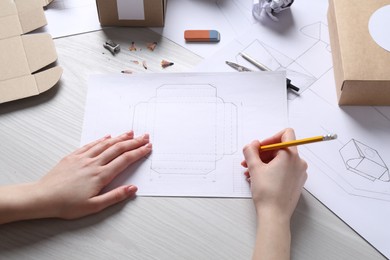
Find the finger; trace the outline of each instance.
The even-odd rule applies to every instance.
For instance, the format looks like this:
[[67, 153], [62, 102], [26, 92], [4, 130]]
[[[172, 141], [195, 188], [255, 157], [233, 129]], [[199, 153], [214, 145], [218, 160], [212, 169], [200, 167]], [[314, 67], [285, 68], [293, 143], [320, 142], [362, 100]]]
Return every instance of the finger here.
[[103, 137], [90, 143], [89, 143], [74, 151], [72, 154], [79, 154], [83, 153], [99, 143], [107, 139], [111, 138], [111, 135], [107, 135]]
[[106, 165], [105, 164], [104, 169], [102, 173], [101, 172], [101, 176], [103, 179], [104, 183], [108, 183], [112, 181], [116, 176], [124, 170], [130, 165], [135, 162], [149, 154], [152, 150], [152, 143], [148, 143], [144, 145], [143, 146], [133, 150], [123, 153]]
[[118, 142], [108, 148], [99, 155], [98, 160], [99, 165], [105, 165], [107, 164], [122, 154], [126, 152], [131, 151], [138, 148], [143, 146], [148, 143], [150, 139], [149, 134], [145, 134], [142, 136], [138, 137], [134, 139]]
[[251, 183], [251, 177], [249, 172], [246, 172], [244, 173], [246, 181], [249, 183]]
[[247, 166], [248, 166], [248, 168], [254, 167], [255, 165], [262, 164], [262, 162], [259, 156], [259, 152], [260, 142], [256, 140], [254, 141], [244, 147], [243, 152]]
[[126, 199], [130, 197], [135, 196], [134, 195], [138, 189], [136, 186], [132, 185], [128, 186], [122, 186], [103, 194], [94, 197], [89, 200], [90, 204], [90, 209], [88, 213], [90, 214], [98, 212], [108, 207]]
[[[279, 143], [288, 141], [295, 140], [295, 134], [293, 129], [291, 128], [287, 128], [277, 133], [273, 136], [264, 140], [261, 142], [261, 146], [271, 144]], [[262, 151], [260, 148], [260, 157], [263, 162], [268, 163], [274, 159], [282, 150], [276, 150]], [[291, 150], [294, 151], [294, 150], [295, 149]]]
[[119, 142], [125, 141], [126, 140], [130, 140], [134, 138], [134, 133], [133, 131], [129, 131], [119, 136], [112, 138], [107, 139], [99, 143], [92, 147], [87, 151], [86, 150], [86, 155], [91, 158], [95, 157], [99, 155], [110, 147]]
[[248, 167], [247, 163], [244, 159], [241, 163], [242, 166], [246, 168]]
[[261, 145], [266, 145], [278, 143], [282, 142], [282, 137], [283, 135], [286, 131], [286, 129], [284, 129], [280, 131], [274, 135], [265, 139], [261, 141]]
[[[281, 138], [281, 142], [285, 142], [289, 141], [296, 140], [295, 131], [291, 128], [287, 128], [283, 134]], [[297, 148], [296, 146], [292, 146], [288, 148], [290, 151], [297, 152]]]

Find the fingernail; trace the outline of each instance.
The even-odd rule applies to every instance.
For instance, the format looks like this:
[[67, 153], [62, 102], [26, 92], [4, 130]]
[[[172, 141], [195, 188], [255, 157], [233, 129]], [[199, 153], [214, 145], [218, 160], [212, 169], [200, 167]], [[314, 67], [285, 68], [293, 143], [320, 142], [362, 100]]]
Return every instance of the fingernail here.
[[134, 193], [139, 189], [135, 186], [131, 185], [127, 187], [127, 192], [132, 193]]
[[145, 140], [149, 140], [149, 134], [147, 133], [143, 135], [143, 139]]
[[145, 148], [150, 149], [152, 148], [152, 143], [147, 143], [145, 146]]
[[104, 136], [103, 139], [107, 139], [112, 137], [110, 136], [112, 135], [108, 134]]
[[130, 136], [134, 135], [134, 131], [132, 129], [130, 132], [129, 130], [126, 134], [129, 136]]

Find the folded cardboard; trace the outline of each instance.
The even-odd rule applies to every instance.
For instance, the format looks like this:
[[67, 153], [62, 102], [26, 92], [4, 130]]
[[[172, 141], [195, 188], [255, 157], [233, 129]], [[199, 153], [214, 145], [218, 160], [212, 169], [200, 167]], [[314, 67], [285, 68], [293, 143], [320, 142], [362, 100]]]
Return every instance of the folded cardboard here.
[[344, 0], [329, 0], [328, 19], [329, 30], [332, 52], [336, 87], [339, 105], [390, 105], [390, 52], [380, 46], [374, 41], [369, 32], [369, 21], [372, 14], [380, 8], [390, 4], [390, 0], [360, 0], [356, 1]]
[[45, 25], [46, 21], [41, 0], [2, 0], [0, 3], [0, 103], [11, 101], [39, 94], [49, 89], [55, 85], [61, 77], [62, 71], [60, 67], [56, 66], [49, 68], [48, 66], [56, 61], [57, 56], [53, 40], [49, 34], [24, 34]]
[[97, 7], [100, 24], [103, 26], [120, 26], [143, 27], [153, 26], [158, 27], [162, 27], [164, 24], [164, 20], [166, 4], [166, 0], [96, 0]]
[[42, 0], [43, 2], [43, 6], [45, 7], [53, 1], [54, 0]]

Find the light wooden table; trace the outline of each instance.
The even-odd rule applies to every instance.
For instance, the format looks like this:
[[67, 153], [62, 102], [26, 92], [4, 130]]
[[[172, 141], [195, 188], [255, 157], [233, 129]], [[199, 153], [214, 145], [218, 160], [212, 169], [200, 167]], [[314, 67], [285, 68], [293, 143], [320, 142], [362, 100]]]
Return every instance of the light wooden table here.
[[[255, 212], [251, 199], [179, 198], [155, 197], [138, 197], [110, 208], [96, 215], [72, 221], [49, 219], [19, 222], [0, 226], [0, 259], [220, 259], [250, 259], [255, 239]], [[4, 185], [37, 180], [49, 170], [64, 156], [78, 147], [81, 134], [88, 75], [98, 73], [118, 73], [125, 68], [144, 73], [188, 71], [201, 61], [200, 57], [147, 29], [121, 28], [112, 28], [99, 31], [56, 39], [55, 42], [59, 58], [58, 64], [65, 70], [60, 83], [55, 87], [42, 95], [0, 105], [0, 184]], [[292, 259], [384, 259], [380, 254], [305, 190], [292, 220]], [[101, 46], [106, 39], [111, 39], [121, 44], [122, 51], [114, 57]], [[173, 61], [175, 65], [163, 70], [159, 64], [162, 59]], [[147, 60], [148, 71], [130, 61], [133, 60]], [[152, 52], [146, 49], [145, 43], [158, 41], [158, 47]], [[143, 50], [131, 53], [128, 48], [133, 40]]]

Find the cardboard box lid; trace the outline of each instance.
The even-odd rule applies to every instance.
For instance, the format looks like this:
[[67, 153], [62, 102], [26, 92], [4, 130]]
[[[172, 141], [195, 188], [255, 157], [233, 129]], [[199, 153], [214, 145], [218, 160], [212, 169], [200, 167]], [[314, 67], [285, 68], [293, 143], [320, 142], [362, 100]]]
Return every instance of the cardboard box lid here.
[[382, 7], [390, 4], [390, 0], [378, 0], [374, 1], [360, 0], [352, 3], [350, 0], [331, 0], [330, 5], [332, 9], [332, 14], [337, 32], [340, 59], [344, 80], [364, 80], [386, 81], [390, 80], [390, 52], [384, 49], [375, 42], [369, 32], [369, 21], [372, 14], [377, 10]]
[[48, 68], [48, 66], [57, 60], [57, 56], [53, 40], [49, 34], [41, 34], [19, 35], [41, 27], [47, 23], [44, 14], [41, 0], [3, 0], [0, 3], [0, 103], [6, 102], [39, 94], [49, 89], [55, 85], [61, 77], [62, 69], [59, 67]]

